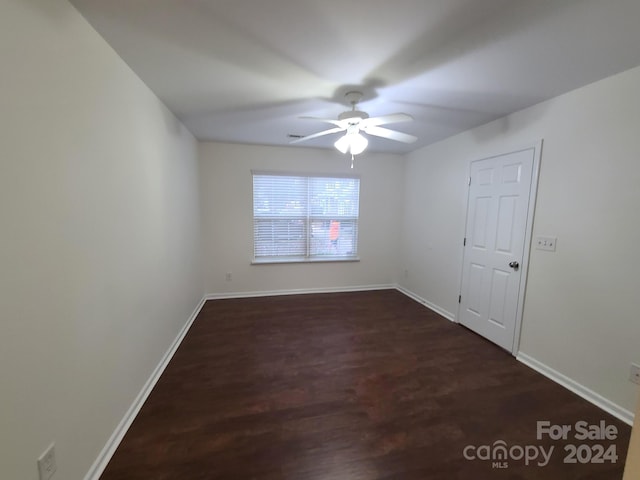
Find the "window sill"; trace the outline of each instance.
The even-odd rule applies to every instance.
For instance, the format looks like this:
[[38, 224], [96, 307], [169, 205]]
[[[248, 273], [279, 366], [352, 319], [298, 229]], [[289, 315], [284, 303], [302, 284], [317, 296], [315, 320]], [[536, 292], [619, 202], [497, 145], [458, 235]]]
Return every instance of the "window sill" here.
[[251, 262], [252, 265], [261, 265], [284, 264], [311, 263], [333, 263], [356, 262], [360, 261], [360, 257], [333, 257], [311, 258], [301, 257], [287, 258], [283, 258], [273, 257], [275, 258], [253, 259]]

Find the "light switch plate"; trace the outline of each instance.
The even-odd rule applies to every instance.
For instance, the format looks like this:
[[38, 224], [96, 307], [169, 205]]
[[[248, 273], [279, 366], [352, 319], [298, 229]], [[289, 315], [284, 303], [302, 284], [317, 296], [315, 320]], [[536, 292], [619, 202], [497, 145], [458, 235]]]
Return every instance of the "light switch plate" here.
[[549, 251], [555, 251], [556, 247], [557, 237], [537, 236], [535, 240], [536, 244], [536, 249], [540, 250]]
[[53, 442], [47, 449], [37, 460], [39, 475], [39, 480], [47, 480], [51, 479], [55, 472], [57, 468], [55, 454], [55, 448]]

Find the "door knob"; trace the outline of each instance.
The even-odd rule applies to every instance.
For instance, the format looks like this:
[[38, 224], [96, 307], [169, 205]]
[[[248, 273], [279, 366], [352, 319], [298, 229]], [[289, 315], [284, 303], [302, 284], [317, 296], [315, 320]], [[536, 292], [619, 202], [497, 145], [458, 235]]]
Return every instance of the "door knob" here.
[[516, 272], [519, 268], [519, 262], [517, 261], [513, 261], [509, 263], [509, 266], [515, 270]]

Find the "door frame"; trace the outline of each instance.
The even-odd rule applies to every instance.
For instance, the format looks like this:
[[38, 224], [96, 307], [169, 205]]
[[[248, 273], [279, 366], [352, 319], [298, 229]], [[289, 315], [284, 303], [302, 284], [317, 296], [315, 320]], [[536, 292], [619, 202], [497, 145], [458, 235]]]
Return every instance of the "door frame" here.
[[[525, 299], [533, 231], [533, 227], [536, 204], [541, 159], [543, 144], [543, 138], [538, 141], [520, 148], [508, 149], [502, 152], [474, 159], [469, 161], [467, 169], [467, 184], [470, 178], [471, 164], [474, 162], [533, 149], [533, 160], [531, 184], [527, 214], [525, 233], [525, 238], [522, 263], [520, 267], [521, 273], [521, 279], [518, 292], [518, 296], [514, 335], [511, 351], [512, 356], [517, 356], [519, 351], [524, 303]], [[459, 277], [459, 283], [458, 294], [461, 295], [463, 283], [464, 253], [464, 244], [461, 250], [462, 254], [461, 259], [461, 267]], [[464, 235], [467, 236], [467, 228], [470, 194], [470, 184], [467, 190], [467, 195], [466, 210], [464, 218]], [[456, 313], [456, 323], [460, 323], [460, 312], [461, 304], [458, 302]]]

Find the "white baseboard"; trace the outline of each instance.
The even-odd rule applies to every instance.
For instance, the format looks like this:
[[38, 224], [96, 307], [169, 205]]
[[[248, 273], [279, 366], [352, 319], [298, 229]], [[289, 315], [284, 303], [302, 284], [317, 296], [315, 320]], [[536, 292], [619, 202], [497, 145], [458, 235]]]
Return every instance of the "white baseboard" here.
[[335, 293], [365, 291], [393, 289], [397, 287], [392, 284], [382, 285], [352, 286], [348, 287], [324, 287], [318, 288], [296, 289], [277, 290], [267, 291], [240, 292], [220, 293], [213, 293], [205, 296], [205, 300], [211, 300], [237, 298], [244, 298], [289, 295], [310, 294], [327, 293]]
[[138, 413], [183, 340], [204, 305], [206, 299], [203, 297], [164, 355], [116, 428], [89, 470], [83, 480], [98, 480]]
[[634, 413], [618, 405], [561, 373], [546, 365], [525, 353], [519, 352], [517, 356], [517, 360], [559, 384], [622, 421], [630, 425], [633, 425]]
[[451, 321], [455, 323], [456, 319], [454, 314], [422, 298], [413, 292], [399, 285], [395, 285], [396, 289], [405, 295], [422, 304], [436, 313]]

